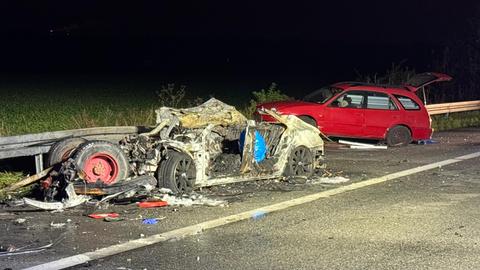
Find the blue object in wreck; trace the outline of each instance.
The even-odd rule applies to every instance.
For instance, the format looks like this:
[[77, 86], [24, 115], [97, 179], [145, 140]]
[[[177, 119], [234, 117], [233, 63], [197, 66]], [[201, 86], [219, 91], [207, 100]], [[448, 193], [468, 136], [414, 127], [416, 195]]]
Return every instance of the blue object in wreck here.
[[[266, 143], [264, 137], [257, 131], [255, 131], [254, 148], [254, 159], [257, 163], [262, 161], [266, 158], [267, 148]], [[245, 139], [245, 129], [240, 135], [239, 144], [241, 153], [243, 154], [244, 143]]]

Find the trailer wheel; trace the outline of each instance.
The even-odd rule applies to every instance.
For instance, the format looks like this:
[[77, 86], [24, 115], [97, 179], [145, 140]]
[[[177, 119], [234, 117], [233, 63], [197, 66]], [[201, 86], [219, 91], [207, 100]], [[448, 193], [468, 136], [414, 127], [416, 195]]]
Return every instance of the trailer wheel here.
[[312, 152], [308, 148], [304, 146], [300, 146], [293, 149], [288, 159], [284, 173], [285, 176], [294, 177], [308, 177], [312, 175], [314, 169], [313, 158]]
[[79, 146], [73, 158], [78, 172], [81, 173], [84, 179], [88, 183], [95, 183], [99, 181], [107, 185], [115, 184], [117, 181], [126, 179], [129, 175], [129, 165], [127, 157], [118, 145], [105, 141], [90, 141]]
[[170, 151], [168, 155], [168, 159], [163, 161], [160, 165], [157, 171], [157, 177], [160, 186], [171, 189], [175, 193], [187, 193], [192, 191], [194, 187], [196, 179], [196, 170], [194, 162], [191, 157], [186, 154], [173, 151]]
[[73, 155], [78, 146], [87, 141], [86, 139], [82, 138], [68, 138], [59, 141], [52, 145], [48, 153], [46, 164], [47, 167], [60, 163], [65, 161]]

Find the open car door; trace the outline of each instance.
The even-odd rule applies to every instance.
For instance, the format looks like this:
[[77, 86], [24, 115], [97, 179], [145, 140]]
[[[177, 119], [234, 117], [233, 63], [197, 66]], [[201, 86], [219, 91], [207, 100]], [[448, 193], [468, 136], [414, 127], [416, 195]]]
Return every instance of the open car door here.
[[452, 77], [446, 74], [431, 72], [428, 72], [424, 73], [418, 74], [409, 79], [405, 84], [406, 87], [413, 92], [415, 92], [423, 87], [436, 82], [447, 81], [453, 80], [452, 79]]

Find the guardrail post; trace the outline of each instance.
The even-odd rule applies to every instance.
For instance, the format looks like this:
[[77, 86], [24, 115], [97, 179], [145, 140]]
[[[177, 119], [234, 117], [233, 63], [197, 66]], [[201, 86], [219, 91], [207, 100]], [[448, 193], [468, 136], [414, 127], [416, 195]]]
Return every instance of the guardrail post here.
[[38, 154], [36, 155], [35, 156], [35, 162], [36, 172], [37, 174], [41, 172], [42, 170], [43, 172], [43, 154]]

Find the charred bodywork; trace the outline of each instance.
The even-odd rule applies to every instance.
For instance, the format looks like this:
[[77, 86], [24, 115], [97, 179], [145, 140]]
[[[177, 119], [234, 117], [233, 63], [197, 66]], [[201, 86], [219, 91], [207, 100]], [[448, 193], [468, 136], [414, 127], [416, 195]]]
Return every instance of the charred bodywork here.
[[[131, 167], [133, 175], [156, 174], [160, 184], [175, 190], [175, 186], [168, 184], [171, 179], [164, 179], [168, 177], [184, 177], [186, 187], [203, 186], [258, 179], [273, 178], [281, 176], [289, 164], [289, 158], [296, 148], [304, 147], [311, 157], [310, 164], [304, 162], [299, 165], [304, 165], [304, 171], [295, 173], [306, 175], [312, 173], [314, 169], [321, 165], [324, 151], [323, 142], [319, 135], [319, 131], [294, 116], [282, 116], [271, 111], [265, 112], [277, 119], [278, 123], [257, 123], [253, 121], [249, 121], [233, 107], [225, 104], [215, 99], [211, 99], [200, 106], [188, 109], [174, 109], [164, 107], [156, 111], [157, 115], [157, 127], [150, 132], [129, 137], [124, 140], [120, 144], [130, 158]], [[254, 153], [255, 130], [259, 132], [265, 139], [268, 153], [263, 161], [257, 162], [253, 159]], [[239, 146], [241, 132], [245, 132], [245, 140], [243, 150]], [[181, 175], [169, 174], [165, 172], [175, 169], [167, 167], [178, 165], [175, 170]], [[171, 158], [182, 159], [184, 164], [173, 164]], [[176, 179], [177, 189], [182, 189], [182, 179]], [[193, 168], [194, 174], [189, 170]]]
[[[144, 176], [155, 176], [159, 187], [166, 187], [175, 192], [186, 192], [198, 187], [244, 181], [277, 178], [283, 176], [309, 176], [322, 165], [324, 146], [318, 130], [295, 116], [284, 116], [268, 110], [264, 112], [276, 119], [276, 123], [258, 123], [247, 119], [233, 107], [211, 98], [201, 106], [185, 109], [178, 109], [163, 107], [157, 110], [157, 125], [150, 132], [127, 136], [117, 144], [103, 141], [95, 141], [64, 143], [69, 145], [67, 154], [60, 151], [54, 152], [61, 157], [70, 156], [56, 171], [56, 178], [64, 179], [62, 184], [49, 178], [47, 187], [64, 187], [71, 183], [76, 185], [75, 192], [84, 194], [103, 195], [99, 187], [124, 185]], [[265, 141], [266, 153], [264, 159], [260, 161], [255, 160], [254, 156], [256, 149], [256, 133], [261, 134]], [[55, 192], [50, 192], [50, 197], [54, 197]], [[70, 147], [73, 143], [81, 144]]]

